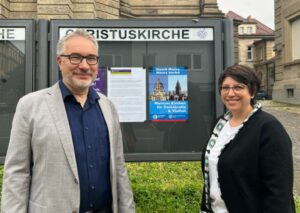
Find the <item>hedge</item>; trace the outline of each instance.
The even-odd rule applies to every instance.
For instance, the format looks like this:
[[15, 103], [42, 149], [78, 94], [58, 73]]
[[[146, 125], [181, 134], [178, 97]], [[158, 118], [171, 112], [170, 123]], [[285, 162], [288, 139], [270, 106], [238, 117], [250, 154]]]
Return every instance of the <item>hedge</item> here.
[[199, 212], [201, 194], [203, 181], [199, 162], [170, 162], [168, 163], [128, 163], [127, 166], [134, 194], [134, 198], [137, 206], [137, 213], [151, 212], [152, 213], [163, 213], [186, 212], [192, 213], [195, 212]]
[[[199, 211], [203, 181], [199, 162], [154, 162], [150, 163], [127, 163], [127, 167], [133, 190], [136, 204], [137, 213], [199, 213]], [[300, 198], [295, 197], [296, 208], [296, 212], [300, 213]], [[0, 192], [1, 190], [3, 170], [3, 166], [0, 166]], [[0, 203], [1, 201], [1, 195], [0, 197]]]

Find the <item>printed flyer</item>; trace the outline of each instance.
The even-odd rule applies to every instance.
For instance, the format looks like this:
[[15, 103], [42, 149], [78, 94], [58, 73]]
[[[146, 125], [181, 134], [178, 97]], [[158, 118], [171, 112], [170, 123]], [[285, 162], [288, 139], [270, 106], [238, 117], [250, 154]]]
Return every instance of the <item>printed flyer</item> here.
[[183, 67], [153, 67], [149, 72], [149, 119], [153, 122], [185, 122], [189, 119], [188, 108], [188, 99], [187, 70]]
[[114, 67], [107, 71], [107, 77], [108, 97], [114, 104], [119, 114], [120, 122], [144, 122], [146, 119], [146, 70], [141, 67], [124, 67], [120, 68]]

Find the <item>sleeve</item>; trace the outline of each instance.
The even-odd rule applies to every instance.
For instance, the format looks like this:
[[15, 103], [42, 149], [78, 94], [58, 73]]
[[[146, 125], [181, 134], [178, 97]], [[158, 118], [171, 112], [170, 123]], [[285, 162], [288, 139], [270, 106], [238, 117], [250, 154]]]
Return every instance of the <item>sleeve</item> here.
[[20, 99], [19, 103], [17, 105], [16, 111], [13, 119], [11, 132], [10, 139], [5, 161], [4, 168], [1, 210], [2, 213], [26, 213], [28, 208], [29, 196], [31, 177], [31, 132], [30, 125], [25, 117], [26, 110], [24, 100]]
[[116, 172], [117, 185], [118, 201], [118, 212], [121, 213], [135, 213], [135, 208], [132, 190], [130, 184], [127, 171], [125, 164], [123, 149], [123, 144], [121, 130], [117, 112], [112, 104], [111, 105], [114, 116], [116, 125], [117, 126], [116, 133], [117, 136], [115, 148]]
[[290, 139], [287, 133], [281, 124], [275, 119], [263, 125], [261, 141], [260, 158], [260, 169], [262, 189], [263, 199], [263, 213], [280, 213], [285, 212], [290, 213], [295, 212], [294, 208], [293, 193], [293, 173], [292, 150], [292, 144]]

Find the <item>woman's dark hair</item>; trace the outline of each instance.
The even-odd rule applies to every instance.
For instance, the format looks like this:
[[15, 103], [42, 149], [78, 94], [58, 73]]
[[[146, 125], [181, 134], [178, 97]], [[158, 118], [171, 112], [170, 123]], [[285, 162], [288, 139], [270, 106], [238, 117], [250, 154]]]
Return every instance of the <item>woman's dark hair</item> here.
[[219, 92], [221, 92], [220, 87], [221, 89], [222, 84], [226, 77], [230, 77], [236, 81], [243, 84], [247, 85], [248, 89], [249, 89], [250, 95], [254, 95], [254, 96], [253, 100], [252, 98], [250, 103], [253, 107], [256, 102], [256, 94], [258, 90], [259, 92], [261, 81], [258, 72], [248, 66], [236, 64], [225, 69], [225, 70], [220, 76], [218, 82], [219, 88]]

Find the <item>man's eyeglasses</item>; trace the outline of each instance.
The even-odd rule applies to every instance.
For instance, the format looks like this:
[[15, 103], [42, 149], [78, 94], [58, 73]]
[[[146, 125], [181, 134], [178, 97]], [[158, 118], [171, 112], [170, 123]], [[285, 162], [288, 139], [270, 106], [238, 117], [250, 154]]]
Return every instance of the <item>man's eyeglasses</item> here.
[[246, 85], [236, 85], [231, 87], [229, 86], [221, 86], [220, 88], [221, 92], [226, 93], [227, 93], [231, 90], [229, 89], [232, 89], [234, 93], [238, 93], [243, 91], [246, 87]]
[[95, 65], [97, 64], [99, 60], [99, 56], [90, 55], [88, 56], [84, 56], [76, 54], [71, 54], [67, 55], [61, 55], [59, 56], [66, 57], [70, 60], [70, 63], [76, 65], [80, 64], [83, 60], [84, 59], [86, 59], [87, 64], [91, 65]]

